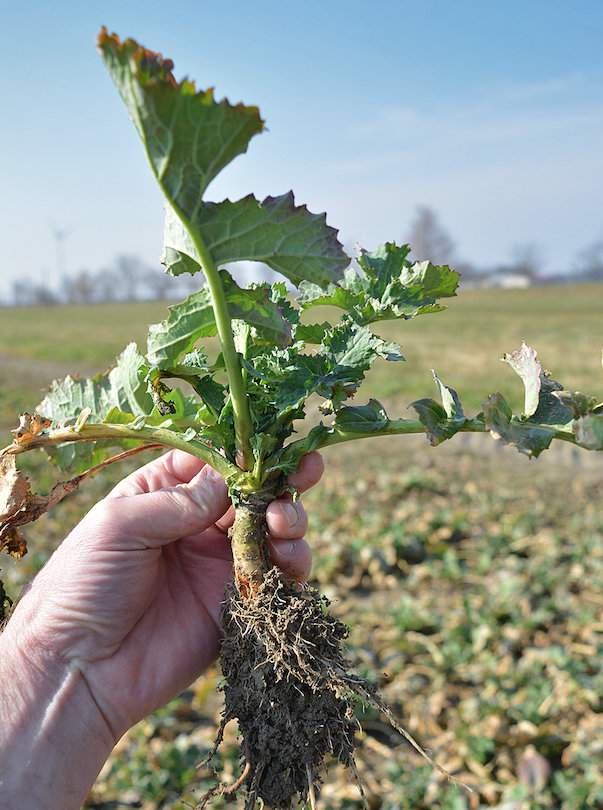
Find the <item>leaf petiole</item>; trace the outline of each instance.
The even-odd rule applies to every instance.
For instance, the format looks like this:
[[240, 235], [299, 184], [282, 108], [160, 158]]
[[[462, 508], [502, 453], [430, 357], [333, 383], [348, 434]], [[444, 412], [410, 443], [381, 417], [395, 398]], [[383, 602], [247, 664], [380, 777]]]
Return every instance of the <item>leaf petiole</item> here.
[[196, 456], [218, 471], [226, 480], [231, 481], [242, 476], [241, 470], [207, 444], [197, 439], [185, 440], [182, 434], [163, 428], [143, 427], [135, 430], [126, 425], [112, 424], [84, 424], [78, 432], [72, 427], [57, 428], [41, 434], [27, 442], [16, 442], [0, 450], [0, 455], [18, 455], [27, 451], [59, 444], [73, 442], [108, 440], [114, 439], [120, 441], [127, 439], [137, 441], [144, 445], [150, 444], [179, 449]]

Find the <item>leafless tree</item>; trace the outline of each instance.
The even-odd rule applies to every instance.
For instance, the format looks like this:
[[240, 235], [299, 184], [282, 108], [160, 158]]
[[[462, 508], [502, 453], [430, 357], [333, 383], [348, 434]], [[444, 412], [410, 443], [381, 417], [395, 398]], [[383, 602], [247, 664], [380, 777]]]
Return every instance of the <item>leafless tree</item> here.
[[535, 243], [528, 242], [516, 245], [512, 250], [513, 261], [511, 266], [507, 269], [520, 274], [526, 276], [532, 279], [536, 278], [541, 272], [543, 261], [541, 250]]
[[64, 276], [62, 282], [62, 287], [63, 297], [66, 302], [72, 304], [89, 304], [95, 302], [95, 280], [94, 275], [89, 271], [84, 269], [72, 276]]
[[121, 299], [128, 301], [134, 301], [143, 297], [142, 284], [142, 279], [145, 273], [145, 269], [143, 263], [138, 256], [123, 254], [116, 257], [115, 264], [115, 270], [121, 292]]
[[159, 269], [148, 267], [145, 272], [142, 280], [147, 296], [155, 300], [165, 300], [171, 297], [178, 285], [177, 280]]
[[449, 264], [453, 262], [455, 253], [455, 244], [448, 233], [441, 224], [436, 213], [432, 208], [423, 205], [417, 209], [410, 231], [409, 240], [412, 250], [412, 254], [415, 259], [420, 261], [428, 259], [435, 264]]
[[591, 281], [599, 281], [603, 280], [603, 239], [599, 239], [584, 249], [578, 254], [575, 270], [577, 274], [582, 280]]

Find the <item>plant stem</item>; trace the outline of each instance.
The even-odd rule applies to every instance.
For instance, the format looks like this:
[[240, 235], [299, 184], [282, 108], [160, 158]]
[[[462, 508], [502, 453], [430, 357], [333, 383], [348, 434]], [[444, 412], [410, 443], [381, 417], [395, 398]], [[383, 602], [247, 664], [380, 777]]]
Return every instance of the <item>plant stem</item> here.
[[265, 575], [271, 566], [265, 542], [267, 530], [266, 521], [266, 508], [275, 495], [272, 491], [267, 490], [242, 496], [235, 509], [235, 521], [230, 533], [236, 587], [244, 598], [252, 596], [262, 582]]
[[0, 455], [9, 454], [17, 455], [38, 448], [69, 442], [105, 440], [119, 440], [128, 439], [138, 441], [144, 444], [154, 444], [183, 450], [205, 461], [226, 479], [241, 476], [241, 470], [208, 445], [198, 440], [185, 441], [177, 432], [161, 428], [144, 427], [134, 430], [126, 425], [112, 424], [85, 424], [78, 431], [72, 427], [55, 429], [42, 434], [25, 443], [14, 443], [0, 451]]
[[[331, 426], [314, 440], [311, 435], [289, 444], [285, 449], [285, 454], [291, 454], [295, 457], [299, 456], [299, 451], [306, 452], [354, 440], [381, 436], [396, 435], [425, 434], [428, 430], [419, 420], [401, 419], [390, 420], [381, 428], [364, 432], [359, 430], [347, 431]], [[478, 419], [467, 419], [463, 425], [459, 427], [458, 432], [467, 432], [486, 433], [490, 432], [484, 422]], [[577, 444], [574, 434], [566, 430], [556, 429], [553, 438], [570, 443]], [[526, 423], [526, 429], [536, 429], [551, 430], [551, 426], [530, 423]], [[522, 422], [513, 422], [514, 427], [521, 429]]]
[[233, 406], [235, 433], [238, 458], [237, 461], [243, 470], [249, 470], [254, 462], [250, 442], [252, 427], [245, 385], [239, 356], [236, 350], [229, 311], [218, 269], [202, 238], [193, 227], [189, 228], [183, 219], [193, 243], [206, 277], [212, 300], [215, 318], [228, 378], [230, 395]]

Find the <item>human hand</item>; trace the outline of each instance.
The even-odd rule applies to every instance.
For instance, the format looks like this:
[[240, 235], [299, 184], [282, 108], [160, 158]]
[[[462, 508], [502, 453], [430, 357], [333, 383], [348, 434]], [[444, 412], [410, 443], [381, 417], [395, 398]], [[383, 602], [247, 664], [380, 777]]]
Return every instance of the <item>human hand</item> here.
[[[224, 480], [195, 456], [173, 450], [131, 474], [89, 512], [55, 552], [18, 605], [7, 629], [19, 637], [19, 643], [42, 668], [50, 658], [62, 661], [80, 670], [115, 742], [131, 725], [176, 695], [197, 677], [217, 655], [220, 637], [219, 618], [226, 585], [231, 579], [231, 554], [226, 532], [233, 519]], [[308, 522], [301, 503], [279, 499], [268, 506], [269, 547], [273, 562], [292, 578], [305, 579], [310, 571], [310, 550], [303, 537]], [[317, 483], [322, 473], [322, 460], [316, 452], [305, 457], [290, 482], [301, 491]]]

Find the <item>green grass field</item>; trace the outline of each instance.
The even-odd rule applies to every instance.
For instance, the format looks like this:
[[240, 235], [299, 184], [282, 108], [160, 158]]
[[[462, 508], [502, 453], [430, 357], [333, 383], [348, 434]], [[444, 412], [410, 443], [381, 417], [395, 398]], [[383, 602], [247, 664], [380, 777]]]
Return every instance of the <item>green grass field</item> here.
[[[456, 388], [469, 408], [478, 409], [486, 394], [502, 389], [516, 405], [521, 401], [521, 384], [499, 360], [503, 353], [517, 347], [523, 339], [538, 349], [542, 361], [569, 388], [603, 391], [600, 350], [603, 346], [602, 285], [505, 290], [463, 291], [444, 312], [401, 323], [383, 323], [378, 331], [386, 338], [400, 342], [407, 360], [402, 366], [378, 363], [364, 392], [402, 407], [418, 397], [434, 394], [429, 369], [436, 369], [444, 381]], [[105, 369], [120, 350], [132, 339], [143, 347], [148, 324], [165, 318], [166, 304], [152, 303], [0, 310], [0, 427], [12, 424], [15, 411], [35, 406], [53, 377], [75, 372], [88, 374]], [[336, 313], [317, 309], [311, 315], [317, 322]]]
[[[586, 810], [603, 806], [603, 511], [601, 500], [603, 457], [563, 445], [534, 462], [481, 436], [458, 436], [441, 448], [430, 448], [423, 437], [384, 439], [326, 450], [327, 471], [322, 485], [305, 499], [311, 518], [309, 538], [316, 551], [314, 579], [333, 602], [332, 609], [351, 626], [350, 655], [357, 669], [377, 679], [397, 715], [443, 765], [475, 790], [468, 795], [443, 780], [373, 713], [364, 711], [358, 763], [371, 810], [475, 810], [492, 806], [507, 810]], [[408, 363], [376, 366], [363, 396], [381, 396], [394, 415], [405, 415], [405, 404], [420, 396], [432, 395], [431, 367], [460, 392], [468, 409], [477, 409], [484, 395], [498, 389], [519, 405], [522, 385], [498, 357], [525, 339], [538, 349], [543, 362], [568, 387], [603, 393], [601, 286], [512, 291], [468, 291], [455, 298], [447, 312], [384, 328], [381, 334], [402, 344]], [[163, 304], [2, 311], [0, 315], [0, 426], [11, 427], [18, 411], [35, 406], [50, 378], [72, 371], [87, 373], [105, 368], [130, 338], [143, 342], [147, 324], [164, 316]], [[212, 670], [176, 700], [135, 727], [119, 745], [88, 800], [87, 809], [185, 810], [199, 799], [198, 785], [211, 785], [211, 772], [195, 766], [209, 751], [221, 704], [215, 690], [220, 675]], [[27, 530], [30, 552], [20, 563], [1, 560], [8, 591], [16, 594], [79, 518], [125, 471], [112, 469]], [[356, 788], [339, 768], [330, 769], [320, 802], [324, 810], [362, 807]], [[236, 777], [235, 729], [228, 726], [223, 757], [225, 771]], [[31, 464], [32, 472], [40, 479], [39, 464]]]

